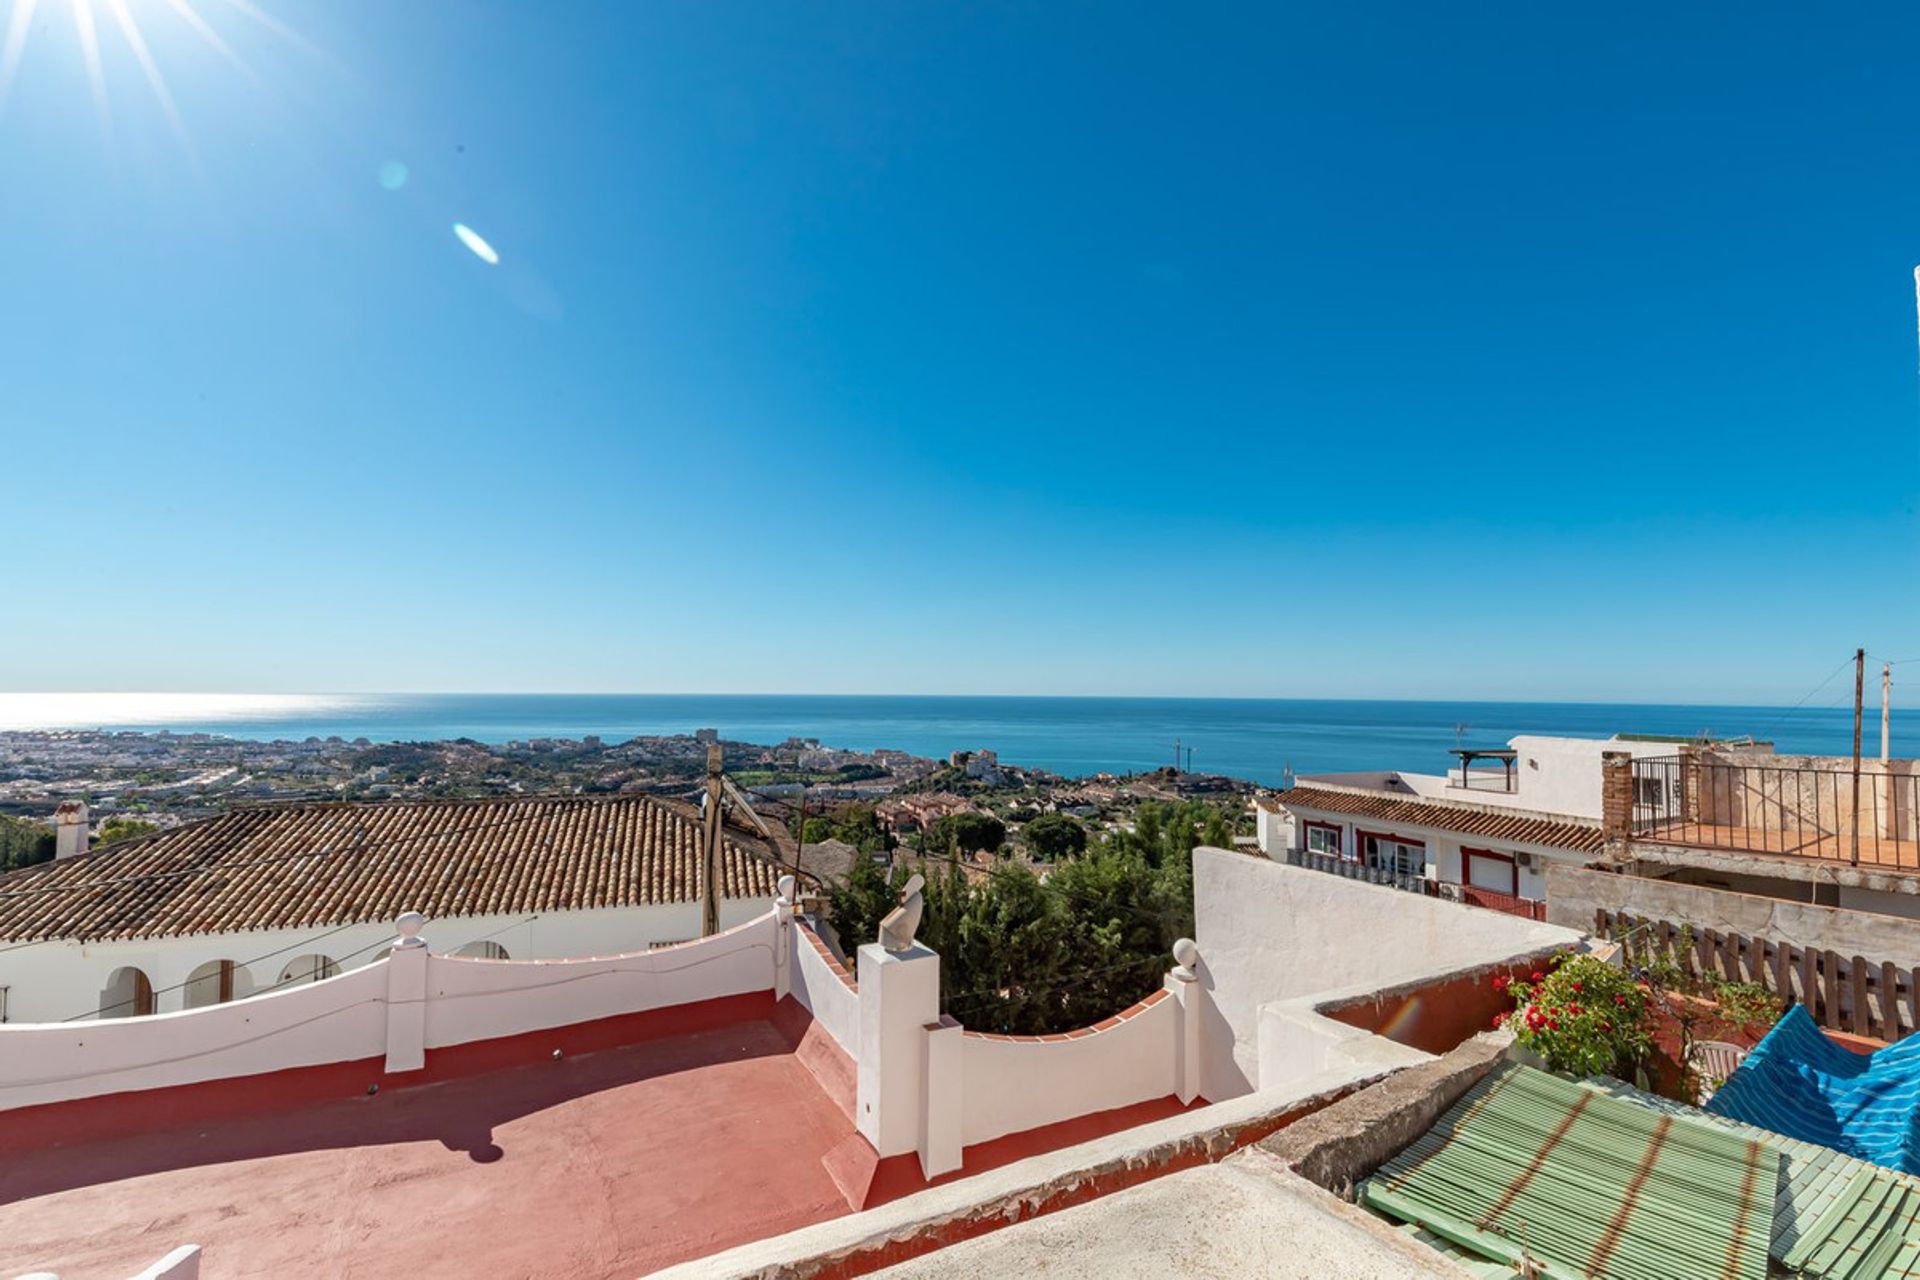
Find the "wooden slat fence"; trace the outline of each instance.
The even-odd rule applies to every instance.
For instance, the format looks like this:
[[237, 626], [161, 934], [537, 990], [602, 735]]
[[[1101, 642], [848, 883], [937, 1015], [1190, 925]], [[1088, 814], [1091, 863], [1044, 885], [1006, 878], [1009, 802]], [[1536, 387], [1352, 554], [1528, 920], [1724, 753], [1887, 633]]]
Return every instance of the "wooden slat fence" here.
[[[1828, 1029], [1891, 1042], [1912, 1034], [1920, 1024], [1920, 968], [1903, 969], [1891, 963], [1801, 948], [1769, 939], [1693, 927], [1691, 948], [1682, 959], [1690, 972], [1723, 980], [1753, 983], [1790, 1002], [1805, 1006], [1818, 1025]], [[1622, 943], [1630, 966], [1660, 954], [1671, 953], [1683, 933], [1684, 925], [1601, 909], [1596, 910], [1595, 934]]]

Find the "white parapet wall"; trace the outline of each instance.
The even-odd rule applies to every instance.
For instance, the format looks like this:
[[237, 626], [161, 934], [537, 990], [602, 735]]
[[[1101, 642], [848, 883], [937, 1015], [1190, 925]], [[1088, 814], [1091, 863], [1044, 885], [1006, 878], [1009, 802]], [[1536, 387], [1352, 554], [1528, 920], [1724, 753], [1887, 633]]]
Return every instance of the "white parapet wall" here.
[[482, 960], [431, 954], [427, 946], [402, 947], [372, 965], [253, 998], [175, 1013], [69, 1023], [0, 1025], [0, 1110], [384, 1057], [387, 1072], [415, 1070], [428, 1050], [778, 988], [776, 954], [787, 946], [778, 910], [767, 912], [713, 937], [657, 951], [552, 961]]
[[1150, 999], [1093, 1028], [1063, 1036], [1021, 1037], [968, 1033], [963, 1036], [963, 1142], [969, 1145], [1091, 1114], [1173, 1096], [1179, 1092], [1179, 1040], [1183, 1005], [1165, 989]]
[[[1388, 987], [1472, 969], [1583, 941], [1581, 932], [1302, 868], [1235, 851], [1201, 847], [1194, 851], [1196, 919], [1202, 979], [1210, 998], [1202, 1045], [1202, 1093], [1215, 1102], [1283, 1082], [1278, 1072], [1262, 1067], [1262, 1008], [1273, 1003]], [[1271, 1048], [1289, 1020], [1285, 1017], [1265, 1032]], [[1300, 1049], [1302, 1065], [1328, 1046], [1324, 1043]], [[1346, 1039], [1319, 1027], [1325, 1039]]]
[[384, 962], [320, 982], [289, 988], [253, 999], [196, 1010], [134, 1018], [59, 1024], [8, 1024], [0, 1027], [0, 1110], [339, 1062], [377, 1057], [384, 1054], [388, 981]]
[[788, 932], [790, 954], [791, 994], [813, 1017], [850, 1057], [858, 1057], [860, 1037], [860, 1007], [858, 989], [852, 976], [833, 956], [823, 940], [806, 923], [798, 921]]
[[771, 912], [712, 937], [656, 951], [595, 958], [500, 962], [436, 954], [429, 958], [425, 1012], [425, 1046], [431, 1049], [772, 989], [779, 925]]

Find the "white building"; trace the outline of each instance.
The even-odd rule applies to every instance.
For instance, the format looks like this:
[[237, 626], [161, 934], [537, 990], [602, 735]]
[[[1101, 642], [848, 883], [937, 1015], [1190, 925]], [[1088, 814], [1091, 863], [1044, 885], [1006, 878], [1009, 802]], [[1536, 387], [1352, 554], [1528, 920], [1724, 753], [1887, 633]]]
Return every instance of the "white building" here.
[[[88, 852], [84, 805], [61, 806], [56, 859], [0, 877], [0, 1022], [49, 1022], [186, 1010], [332, 976], [380, 958], [393, 940], [393, 920], [404, 911], [420, 911], [432, 922], [435, 947], [454, 954], [496, 959], [545, 959], [631, 952], [699, 937], [703, 859], [696, 811], [649, 796], [625, 795], [255, 806]], [[723, 850], [720, 923], [724, 929], [767, 911], [781, 868], [762, 840], [729, 829]]]
[[1616, 737], [1590, 739], [1519, 735], [1502, 748], [1456, 749], [1454, 767], [1442, 775], [1389, 770], [1300, 776], [1293, 787], [1258, 805], [1258, 843], [1267, 856], [1314, 855], [1467, 891], [1460, 895], [1484, 905], [1538, 915], [1545, 896], [1545, 867], [1555, 859], [1584, 866], [1602, 850], [1602, 754], [1610, 751], [1648, 757], [1672, 756], [1674, 741]]

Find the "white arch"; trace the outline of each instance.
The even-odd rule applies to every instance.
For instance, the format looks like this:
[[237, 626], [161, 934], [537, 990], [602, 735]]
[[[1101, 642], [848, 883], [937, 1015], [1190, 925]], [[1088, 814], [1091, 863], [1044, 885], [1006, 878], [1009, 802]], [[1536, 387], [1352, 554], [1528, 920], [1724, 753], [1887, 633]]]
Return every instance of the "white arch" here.
[[505, 960], [510, 959], [509, 953], [504, 946], [492, 940], [482, 940], [469, 943], [456, 949], [452, 954], [456, 956], [492, 960]]
[[184, 1008], [191, 1009], [247, 998], [255, 992], [254, 982], [245, 967], [231, 960], [221, 959], [204, 962], [191, 972], [184, 987]]
[[136, 966], [122, 966], [112, 971], [100, 997], [99, 1017], [114, 1018], [150, 1015], [156, 1011], [155, 997], [151, 981], [146, 973]]

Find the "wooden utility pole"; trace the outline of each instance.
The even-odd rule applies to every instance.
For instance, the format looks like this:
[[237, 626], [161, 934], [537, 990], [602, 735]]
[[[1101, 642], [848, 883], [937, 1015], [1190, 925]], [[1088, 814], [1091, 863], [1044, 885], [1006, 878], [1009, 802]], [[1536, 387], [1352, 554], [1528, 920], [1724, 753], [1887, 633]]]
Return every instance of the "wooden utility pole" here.
[[722, 780], [722, 748], [717, 743], [708, 745], [707, 761], [706, 798], [703, 828], [702, 937], [712, 936], [719, 931], [719, 883], [721, 866], [723, 785]]
[[1883, 765], [1889, 760], [1889, 751], [1891, 663], [1883, 664], [1881, 720], [1881, 734], [1880, 757]]
[[1852, 769], [1851, 860], [1855, 866], [1859, 860], [1859, 814], [1861, 763], [1861, 745], [1864, 691], [1864, 649], [1856, 649], [1856, 669]]

